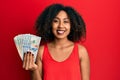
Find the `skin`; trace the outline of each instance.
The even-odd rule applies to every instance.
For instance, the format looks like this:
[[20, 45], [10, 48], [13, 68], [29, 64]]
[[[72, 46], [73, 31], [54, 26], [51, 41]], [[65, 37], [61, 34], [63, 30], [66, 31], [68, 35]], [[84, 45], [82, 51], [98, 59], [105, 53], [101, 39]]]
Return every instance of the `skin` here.
[[[67, 59], [72, 51], [73, 47], [74, 47], [74, 43], [72, 41], [68, 40], [67, 36], [69, 35], [70, 31], [70, 27], [71, 27], [69, 18], [68, 17], [66, 12], [64, 11], [60, 11], [56, 17], [54, 19], [52, 23], [52, 31], [55, 37], [54, 41], [49, 43], [48, 42], [48, 47], [50, 54], [55, 61], [61, 62]], [[27, 70], [31, 70], [32, 74], [32, 80], [42, 80], [41, 75], [42, 77], [42, 58], [44, 47], [45, 46], [40, 46], [37, 57], [36, 62], [35, 64], [34, 61], [34, 55], [32, 55], [29, 51], [28, 53], [24, 55], [23, 66], [24, 69]], [[88, 53], [85, 47], [81, 45], [78, 45], [79, 54], [80, 62], [82, 80], [89, 80], [90, 72], [90, 66]]]

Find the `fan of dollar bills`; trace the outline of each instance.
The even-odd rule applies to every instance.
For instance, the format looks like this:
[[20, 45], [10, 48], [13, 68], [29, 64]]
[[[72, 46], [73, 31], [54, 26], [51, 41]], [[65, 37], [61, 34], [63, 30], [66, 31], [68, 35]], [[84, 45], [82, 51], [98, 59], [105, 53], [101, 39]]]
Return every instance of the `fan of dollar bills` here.
[[35, 56], [34, 60], [35, 62], [37, 54], [40, 43], [41, 39], [42, 38], [32, 34], [20, 34], [16, 36], [15, 35], [14, 40], [15, 44], [19, 54], [20, 58], [23, 60], [24, 53], [28, 53], [26, 52], [29, 51], [33, 54], [34, 54], [34, 58]]

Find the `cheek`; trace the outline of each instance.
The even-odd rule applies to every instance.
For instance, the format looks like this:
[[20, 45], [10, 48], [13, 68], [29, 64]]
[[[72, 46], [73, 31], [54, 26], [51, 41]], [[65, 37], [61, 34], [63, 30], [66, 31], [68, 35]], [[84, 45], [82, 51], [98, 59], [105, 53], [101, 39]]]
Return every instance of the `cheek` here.
[[71, 26], [69, 25], [67, 25], [66, 29], [67, 27], [67, 31], [68, 29], [70, 32]]
[[53, 24], [52, 27], [52, 32], [55, 33], [57, 28], [56, 25]]
[[53, 23], [52, 25], [52, 29], [56, 29], [58, 25], [59, 24]]

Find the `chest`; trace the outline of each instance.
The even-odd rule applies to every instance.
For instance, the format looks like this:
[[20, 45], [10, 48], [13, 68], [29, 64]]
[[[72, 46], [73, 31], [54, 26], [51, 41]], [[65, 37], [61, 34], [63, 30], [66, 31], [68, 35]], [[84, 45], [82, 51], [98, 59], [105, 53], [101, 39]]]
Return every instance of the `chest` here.
[[60, 62], [64, 61], [68, 58], [70, 57], [70, 56], [73, 52], [74, 46], [70, 46], [72, 47], [60, 48], [58, 49], [54, 48], [50, 48], [48, 49], [49, 51], [50, 56], [56, 61]]

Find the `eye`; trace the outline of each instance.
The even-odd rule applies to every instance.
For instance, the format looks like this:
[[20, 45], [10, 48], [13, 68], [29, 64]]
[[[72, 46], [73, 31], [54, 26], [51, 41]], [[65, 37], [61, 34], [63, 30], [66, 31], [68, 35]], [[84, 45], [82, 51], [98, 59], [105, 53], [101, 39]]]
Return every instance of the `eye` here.
[[64, 23], [69, 23], [69, 21], [64, 21]]
[[60, 22], [56, 19], [54, 19], [53, 22], [55, 23]]

